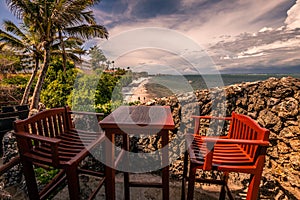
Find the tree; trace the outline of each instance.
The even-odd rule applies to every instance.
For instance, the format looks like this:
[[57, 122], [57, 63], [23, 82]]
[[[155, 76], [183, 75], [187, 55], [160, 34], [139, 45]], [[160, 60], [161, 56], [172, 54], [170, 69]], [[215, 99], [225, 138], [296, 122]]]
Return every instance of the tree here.
[[99, 69], [103, 70], [104, 68], [102, 67], [107, 60], [107, 59], [103, 53], [103, 52], [99, 47], [95, 45], [96, 46], [91, 47], [89, 51], [89, 55], [91, 59], [90, 60], [91, 66], [93, 70]]
[[6, 0], [11, 11], [15, 15], [25, 23], [30, 29], [40, 34], [43, 51], [43, 62], [36, 86], [34, 90], [32, 103], [30, 107], [33, 108], [37, 108], [42, 87], [48, 69], [51, 56], [51, 47], [57, 37], [59, 32], [63, 35], [80, 37], [84, 39], [87, 39], [95, 37], [106, 38], [108, 37], [108, 33], [105, 27], [100, 25], [97, 25], [92, 11], [88, 9], [96, 3], [100, 2], [100, 0], [45, 0], [33, 1], [11, 0]]
[[11, 50], [5, 48], [4, 45], [0, 45], [0, 71], [6, 78], [7, 72], [12, 72], [17, 64], [19, 64], [20, 60], [19, 57], [14, 54], [14, 52], [10, 51]]
[[[4, 26], [4, 30], [0, 30], [0, 41], [6, 46], [12, 50], [17, 54], [21, 56], [31, 56], [35, 62], [35, 66], [32, 74], [30, 80], [29, 80], [24, 92], [23, 97], [21, 101], [21, 105], [27, 104], [30, 93], [31, 88], [35, 77], [36, 77], [39, 67], [40, 60], [43, 58], [42, 53], [42, 47], [40, 41], [39, 35], [32, 31], [29, 31], [29, 27], [23, 24], [21, 24], [20, 28], [10, 21], [6, 20], [3, 24]], [[82, 60], [76, 55], [80, 55], [85, 53], [85, 51], [79, 47], [84, 43], [82, 39], [75, 37], [68, 37], [63, 41], [64, 45], [64, 51], [60, 50], [61, 40], [57, 40], [52, 44], [51, 51], [53, 55], [63, 55], [63, 63], [64, 75], [65, 73], [66, 65], [67, 58], [75, 62], [79, 62]]]
[[11, 49], [19, 53], [20, 54], [27, 54], [32, 57], [35, 62], [35, 66], [32, 74], [27, 84], [21, 101], [21, 105], [29, 103], [28, 102], [28, 100], [30, 92], [31, 87], [36, 76], [38, 71], [39, 65], [39, 63], [42, 58], [42, 47], [40, 42], [41, 40], [39, 34], [29, 30], [29, 28], [25, 26], [27, 25], [21, 24], [21, 29], [12, 22], [8, 20], [5, 20], [3, 24], [4, 28], [5, 31], [1, 30], [0, 31], [0, 41]]
[[[62, 69], [63, 61], [60, 56], [53, 59], [52, 60], [47, 73], [41, 94], [41, 102], [48, 108], [59, 107], [63, 106], [67, 104], [67, 100], [73, 89], [74, 83], [76, 79], [77, 71], [75, 68], [74, 64], [69, 62], [66, 63], [66, 69]], [[67, 76], [64, 75], [66, 74]]]

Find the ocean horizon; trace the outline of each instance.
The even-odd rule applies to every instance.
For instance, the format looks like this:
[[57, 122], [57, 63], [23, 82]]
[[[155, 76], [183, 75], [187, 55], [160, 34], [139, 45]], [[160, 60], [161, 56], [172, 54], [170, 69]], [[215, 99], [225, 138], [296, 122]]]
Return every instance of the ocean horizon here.
[[170, 96], [174, 94], [180, 94], [190, 92], [197, 90], [208, 89], [217, 87], [221, 88], [225, 86], [242, 83], [249, 82], [253, 82], [266, 80], [272, 77], [276, 78], [280, 78], [290, 76], [296, 78], [300, 78], [300, 74], [273, 74], [220, 74], [216, 75], [212, 74], [198, 75], [150, 75], [147, 77], [142, 77], [138, 79], [133, 81], [133, 83], [126, 87], [126, 95], [125, 93], [126, 99], [130, 99], [133, 95], [138, 95], [134, 91], [138, 88], [140, 84], [144, 85], [148, 94], [152, 97], [159, 97]]

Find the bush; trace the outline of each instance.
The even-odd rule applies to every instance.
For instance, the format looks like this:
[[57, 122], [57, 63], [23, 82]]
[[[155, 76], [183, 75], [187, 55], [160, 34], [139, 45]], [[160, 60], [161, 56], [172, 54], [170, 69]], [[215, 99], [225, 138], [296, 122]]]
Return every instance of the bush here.
[[95, 109], [100, 112], [107, 113], [111, 111], [112, 107], [111, 102], [122, 102], [122, 96], [120, 92], [120, 88], [118, 85], [120, 78], [119, 76], [115, 76], [110, 74], [95, 71], [91, 74], [85, 74], [81, 73], [76, 80], [74, 85], [74, 89], [69, 97], [68, 104], [72, 105], [72, 109], [88, 111], [95, 111]]
[[67, 101], [73, 89], [76, 76], [78, 72], [74, 67], [75, 66], [69, 63], [65, 74], [63, 73], [62, 66], [59, 68], [55, 62], [55, 65], [51, 65], [48, 70], [46, 78], [44, 84], [40, 99], [43, 104], [48, 108], [60, 107], [63, 106], [67, 105]]
[[11, 85], [20, 86], [23, 88], [25, 88], [30, 78], [30, 76], [20, 75], [15, 75], [13, 76], [8, 77], [10, 78], [5, 78], [1, 81], [5, 84]]

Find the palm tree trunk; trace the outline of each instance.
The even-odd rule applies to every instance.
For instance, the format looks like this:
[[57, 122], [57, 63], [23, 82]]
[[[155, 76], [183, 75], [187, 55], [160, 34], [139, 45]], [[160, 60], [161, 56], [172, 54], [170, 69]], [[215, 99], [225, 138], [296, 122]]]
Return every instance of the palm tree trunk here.
[[35, 59], [35, 67], [33, 72], [28, 83], [27, 83], [22, 99], [20, 105], [23, 105], [28, 103], [28, 100], [30, 92], [31, 87], [33, 83], [35, 77], [37, 73], [39, 64], [39, 59], [37, 56]]
[[59, 31], [59, 35], [62, 51], [63, 66], [64, 77], [66, 74], [66, 61], [67, 57], [66, 59], [65, 45], [63, 39], [61, 30]]
[[35, 87], [31, 104], [30, 109], [38, 109], [39, 99], [40, 99], [40, 95], [44, 81], [45, 78], [47, 74], [47, 72], [49, 65], [51, 53], [50, 50], [50, 46], [48, 42], [47, 43], [44, 47], [44, 61], [41, 72], [38, 79], [37, 83]]

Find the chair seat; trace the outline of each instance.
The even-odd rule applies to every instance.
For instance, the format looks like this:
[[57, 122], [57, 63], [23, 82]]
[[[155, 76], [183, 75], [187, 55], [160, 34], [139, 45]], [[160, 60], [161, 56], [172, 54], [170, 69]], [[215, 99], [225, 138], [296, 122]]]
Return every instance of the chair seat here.
[[[83, 151], [92, 143], [102, 136], [104, 135], [100, 134], [90, 134], [78, 132], [77, 133], [72, 131], [71, 133], [66, 132], [57, 137], [58, 139], [62, 139], [58, 146], [59, 164], [62, 165], [67, 164], [65, 163], [69, 161], [73, 158], [79, 153]], [[24, 155], [30, 158], [34, 161], [35, 160], [43, 161], [43, 164], [51, 164], [52, 162], [52, 158], [51, 145], [48, 143], [39, 143], [41, 144], [35, 146], [30, 152], [31, 153]]]
[[[240, 145], [236, 144], [221, 144], [216, 143], [214, 146], [213, 158], [212, 163], [213, 167], [217, 167], [220, 165], [232, 165], [239, 166], [253, 164], [253, 159], [249, 157], [249, 155], [244, 151]], [[202, 141], [204, 140], [201, 140], [201, 136], [196, 135], [192, 135], [194, 136], [187, 137], [187, 141], [191, 144], [188, 149], [188, 151], [190, 158], [191, 162], [201, 165], [205, 164], [204, 163], [205, 158], [206, 154], [211, 150], [206, 146], [208, 145]]]

